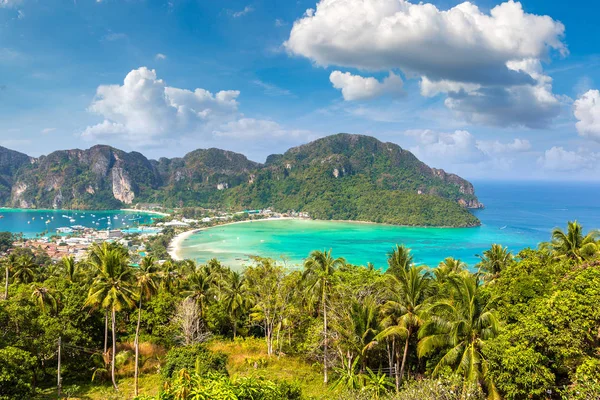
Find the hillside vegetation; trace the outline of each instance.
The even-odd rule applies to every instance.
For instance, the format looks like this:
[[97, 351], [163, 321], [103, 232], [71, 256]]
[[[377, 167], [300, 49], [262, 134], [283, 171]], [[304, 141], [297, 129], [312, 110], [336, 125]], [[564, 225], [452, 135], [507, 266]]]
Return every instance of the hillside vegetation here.
[[291, 149], [281, 155], [270, 155], [265, 164], [253, 163], [243, 155], [218, 149], [194, 150], [181, 158], [149, 160], [137, 151], [129, 153], [100, 144], [87, 150], [66, 150], [35, 158], [0, 148], [0, 201], [9, 206], [27, 208], [114, 209], [137, 203], [156, 203], [169, 207], [196, 206], [237, 211], [247, 209], [270, 209], [280, 212], [294, 211], [310, 213], [312, 218], [367, 221], [406, 225], [435, 226], [474, 226], [480, 223], [467, 209], [481, 207], [469, 182], [455, 175], [428, 167], [409, 152], [392, 143], [383, 143], [374, 138], [360, 135], [337, 134]]
[[243, 272], [234, 272], [214, 259], [201, 266], [189, 261], [157, 263], [151, 255], [143, 259], [138, 268], [130, 268], [126, 251], [116, 244], [95, 244], [87, 260], [77, 263], [68, 258], [53, 266], [47, 258], [24, 251], [15, 251], [1, 260], [8, 274], [7, 291], [0, 303], [0, 399], [48, 397], [56, 388], [58, 338], [61, 338], [61, 372], [64, 393], [81, 398], [132, 398], [138, 377], [138, 399], [189, 400], [392, 399], [396, 400], [523, 399], [600, 399], [600, 243], [596, 232], [587, 233], [574, 221], [564, 231], [558, 228], [538, 250], [526, 249], [516, 254], [496, 243], [482, 253], [480, 262], [470, 268], [458, 259], [446, 258], [433, 268], [414, 264], [410, 250], [400, 244], [389, 250], [387, 270], [349, 264], [331, 252], [314, 251], [308, 256], [301, 270], [288, 270], [274, 260], [257, 257]]

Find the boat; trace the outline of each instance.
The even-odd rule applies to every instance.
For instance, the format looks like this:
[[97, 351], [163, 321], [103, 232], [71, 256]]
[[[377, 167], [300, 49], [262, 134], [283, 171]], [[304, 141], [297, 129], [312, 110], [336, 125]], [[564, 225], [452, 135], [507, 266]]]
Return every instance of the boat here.
[[499, 228], [501, 230], [503, 230], [507, 228], [507, 225], [504, 226]]
[[2, 215], [0, 215], [0, 219], [4, 218], [4, 216]]
[[70, 218], [69, 221], [70, 222], [74, 222], [77, 221], [73, 218]]

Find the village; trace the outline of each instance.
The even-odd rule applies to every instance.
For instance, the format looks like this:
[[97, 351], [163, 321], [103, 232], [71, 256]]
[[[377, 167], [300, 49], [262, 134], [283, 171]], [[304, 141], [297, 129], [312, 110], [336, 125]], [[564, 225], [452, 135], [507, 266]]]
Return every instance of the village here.
[[[172, 235], [188, 230], [207, 228], [212, 226], [253, 219], [280, 218], [309, 218], [309, 213], [292, 211], [285, 213], [274, 212], [269, 209], [259, 210], [248, 210], [231, 213], [207, 209], [194, 209], [193, 214], [201, 214], [197, 217], [191, 218], [184, 216], [191, 213], [189, 209], [174, 209], [167, 213], [161, 213], [160, 217], [151, 224], [117, 229], [100, 229], [78, 225], [57, 228], [55, 234], [48, 234], [44, 236], [25, 238], [14, 243], [15, 247], [26, 248], [36, 252], [43, 252], [54, 262], [58, 262], [64, 257], [72, 257], [77, 261], [83, 260], [92, 244], [106, 241], [119, 243], [129, 250], [130, 257], [134, 261], [145, 256], [147, 244], [150, 239], [167, 231]], [[146, 211], [155, 210], [155, 208], [139, 207], [135, 211]]]

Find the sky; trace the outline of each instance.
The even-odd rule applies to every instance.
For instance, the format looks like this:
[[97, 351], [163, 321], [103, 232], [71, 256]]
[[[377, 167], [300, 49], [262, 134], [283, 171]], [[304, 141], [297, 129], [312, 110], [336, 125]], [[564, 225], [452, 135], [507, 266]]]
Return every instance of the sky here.
[[284, 152], [288, 148], [339, 132], [371, 135], [410, 150], [427, 164], [473, 179], [600, 180], [600, 46], [599, 3], [583, 0], [570, 2], [541, 0], [507, 1], [476, 0], [472, 2], [383, 0], [256, 0], [234, 1], [190, 0], [0, 0], [0, 145], [36, 156], [67, 148], [87, 148], [99, 143], [142, 153], [151, 158], [182, 156], [193, 149], [215, 147], [240, 152], [260, 163], [270, 154]]

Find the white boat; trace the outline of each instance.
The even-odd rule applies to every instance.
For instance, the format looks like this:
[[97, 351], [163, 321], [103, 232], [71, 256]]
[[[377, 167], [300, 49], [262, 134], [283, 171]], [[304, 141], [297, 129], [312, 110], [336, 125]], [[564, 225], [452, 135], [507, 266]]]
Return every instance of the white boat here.
[[74, 222], [77, 221], [73, 218], [70, 218], [69, 220], [70, 222]]

